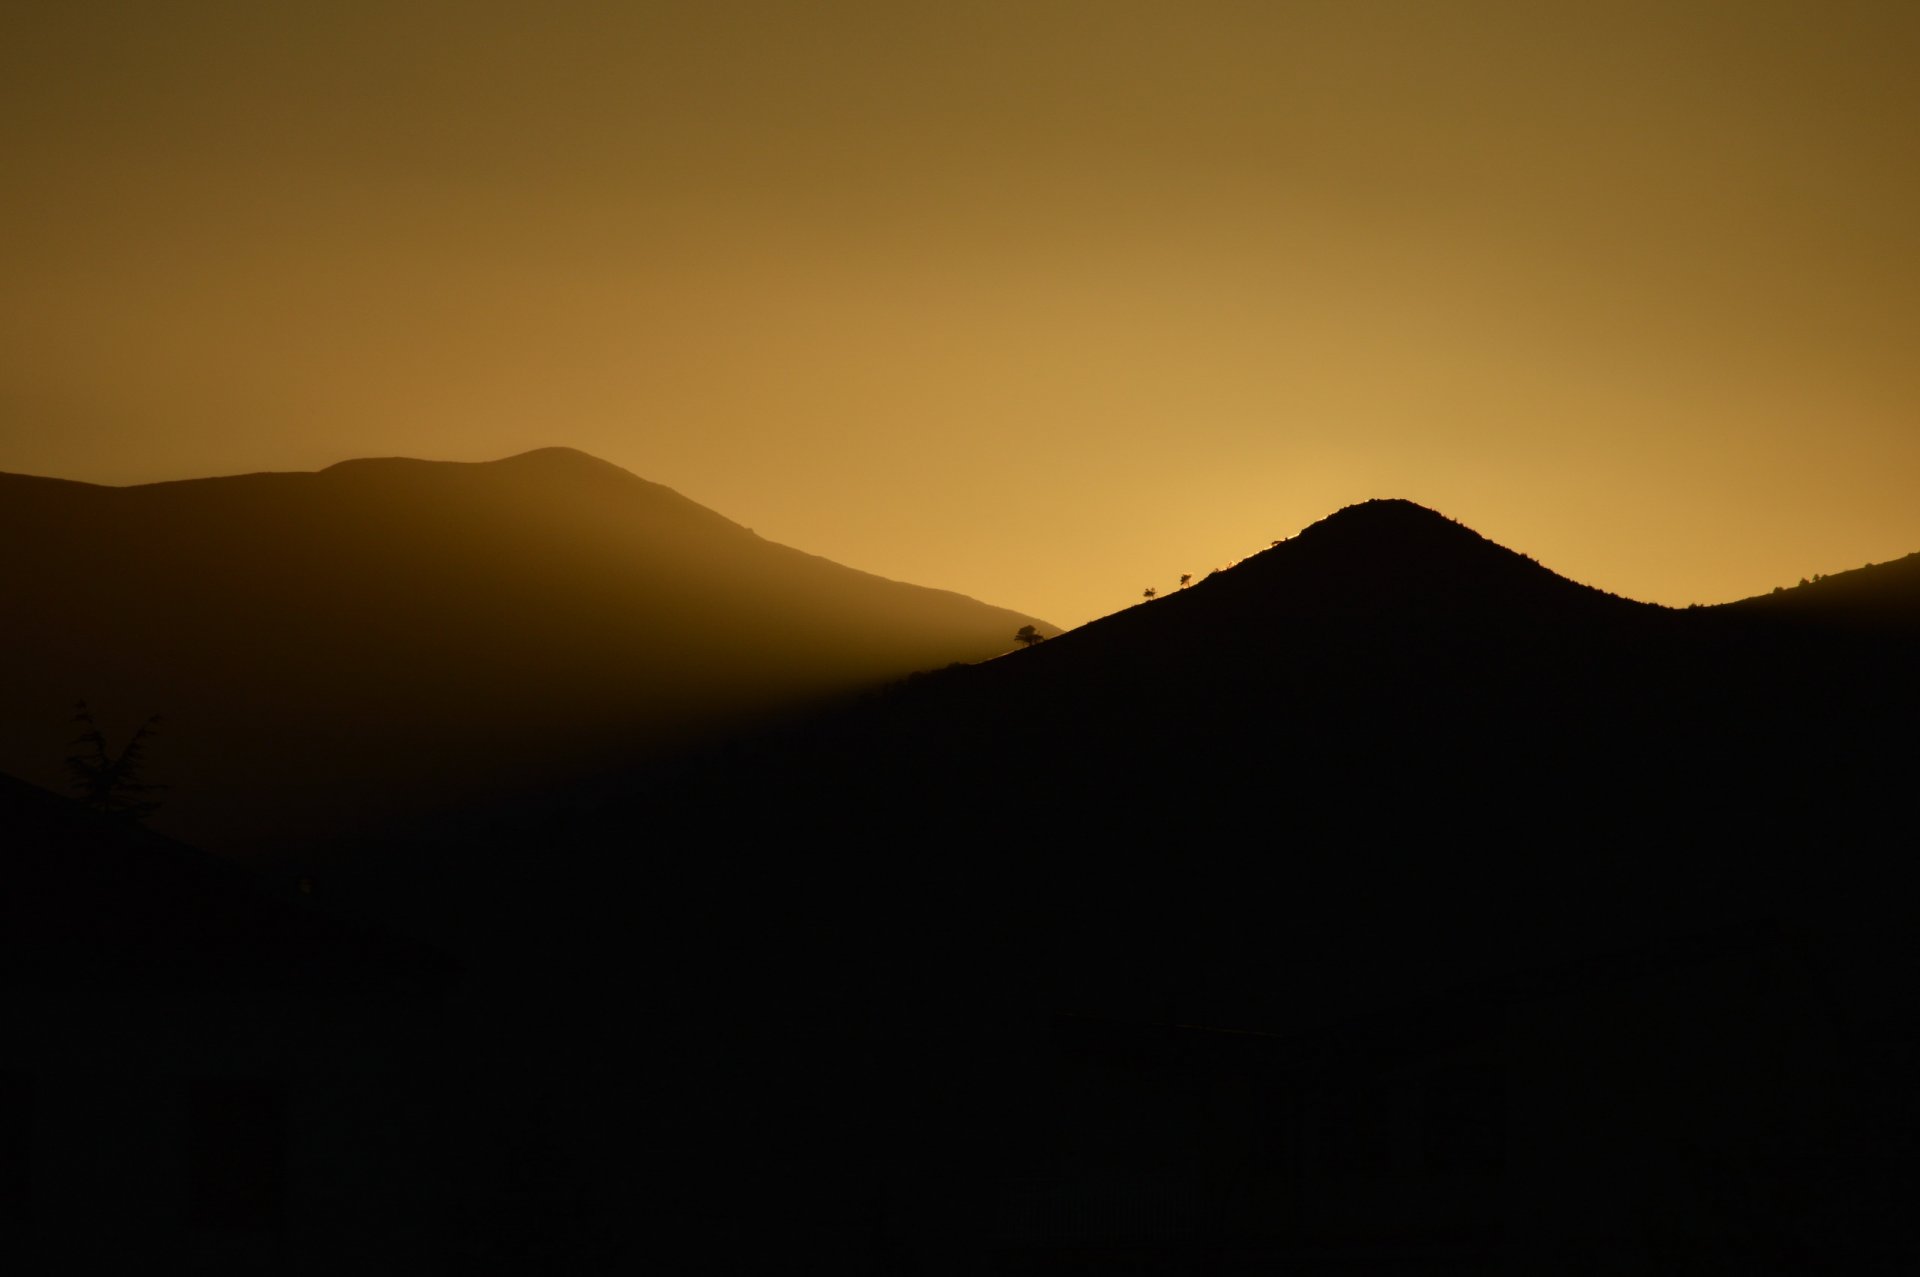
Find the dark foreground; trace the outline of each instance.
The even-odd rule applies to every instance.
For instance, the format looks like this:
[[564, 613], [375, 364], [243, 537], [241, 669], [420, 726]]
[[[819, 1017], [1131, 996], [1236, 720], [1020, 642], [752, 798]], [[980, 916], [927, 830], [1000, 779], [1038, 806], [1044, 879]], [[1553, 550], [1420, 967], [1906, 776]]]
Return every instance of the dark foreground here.
[[829, 718], [667, 766], [471, 807], [321, 860], [241, 871], [21, 786], [6, 787], [8, 987], [0, 1175], [9, 1248], [30, 1266], [304, 1273], [765, 1272], [804, 1266], [853, 1273], [1912, 1272], [1910, 1205], [1920, 1190], [1920, 955], [1908, 879], [1920, 697], [1913, 632], [1897, 614], [1654, 610], [1577, 588], [1498, 548], [1392, 509], [1326, 525], [1191, 590], [992, 663], [920, 679]]

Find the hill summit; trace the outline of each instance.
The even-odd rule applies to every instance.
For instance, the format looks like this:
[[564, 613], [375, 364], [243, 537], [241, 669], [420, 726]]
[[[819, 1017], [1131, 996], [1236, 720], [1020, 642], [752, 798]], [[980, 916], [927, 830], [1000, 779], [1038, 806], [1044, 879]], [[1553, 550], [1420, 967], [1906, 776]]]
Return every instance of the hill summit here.
[[1315, 607], [1403, 607], [1416, 604], [1510, 608], [1519, 606], [1586, 607], [1615, 597], [1566, 580], [1526, 556], [1502, 546], [1435, 511], [1403, 499], [1377, 499], [1344, 508], [1238, 566], [1230, 578], [1241, 589], [1277, 588], [1296, 597], [1314, 597]]

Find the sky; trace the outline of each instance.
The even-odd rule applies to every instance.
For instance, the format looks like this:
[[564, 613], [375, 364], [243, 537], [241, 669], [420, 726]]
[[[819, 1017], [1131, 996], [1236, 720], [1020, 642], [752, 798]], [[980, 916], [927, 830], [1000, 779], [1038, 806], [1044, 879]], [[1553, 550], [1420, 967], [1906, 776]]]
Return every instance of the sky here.
[[1920, 5], [1910, 3], [1104, 0], [1094, 3], [672, 3], [28, 0], [0, 14], [0, 470], [124, 484], [398, 455], [484, 461], [551, 444], [582, 448], [807, 552], [1076, 625], [1248, 554], [1343, 506], [1377, 496], [1415, 499], [1588, 585], [1667, 604], [1722, 601], [1920, 549]]

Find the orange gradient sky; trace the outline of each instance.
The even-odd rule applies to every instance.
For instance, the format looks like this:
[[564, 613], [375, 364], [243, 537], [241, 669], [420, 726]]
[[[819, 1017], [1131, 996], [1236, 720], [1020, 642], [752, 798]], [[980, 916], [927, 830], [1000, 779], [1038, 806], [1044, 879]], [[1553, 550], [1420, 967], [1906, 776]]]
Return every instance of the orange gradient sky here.
[[475, 461], [566, 443], [669, 485], [772, 538], [852, 565], [1076, 624], [1257, 549], [1342, 505], [1379, 495], [1411, 497], [1588, 584], [1659, 602], [1720, 601], [1920, 549], [1920, 4], [1623, 2], [817, 3], [69, 3], [0, 14], [0, 469], [122, 484], [399, 454]]

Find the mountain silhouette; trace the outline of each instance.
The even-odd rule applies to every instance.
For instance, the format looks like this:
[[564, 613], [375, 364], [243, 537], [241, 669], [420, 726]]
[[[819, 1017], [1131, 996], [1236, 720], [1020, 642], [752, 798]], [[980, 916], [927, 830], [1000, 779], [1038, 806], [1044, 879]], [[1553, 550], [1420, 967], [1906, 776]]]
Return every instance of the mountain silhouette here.
[[[1206, 580], [1030, 647], [931, 671], [698, 748], [614, 761], [549, 789], [501, 788], [329, 867], [330, 906], [458, 959], [463, 982], [441, 1014], [458, 1052], [406, 1038], [392, 1050], [442, 1112], [402, 1157], [367, 1167], [369, 1198], [405, 1183], [457, 1184], [433, 1242], [481, 1271], [652, 1266], [684, 1271], [760, 1271], [817, 1252], [864, 1273], [1067, 1272], [1908, 1271], [1916, 1255], [1905, 1218], [1920, 1147], [1913, 1092], [1920, 955], [1904, 864], [1920, 681], [1906, 616], [1914, 581], [1898, 563], [1723, 607], [1661, 608], [1589, 589], [1408, 501], [1352, 506]], [[373, 1229], [335, 1244], [343, 1261], [398, 1253]], [[407, 462], [348, 467], [414, 495]], [[542, 473], [578, 475], [581, 458], [522, 459]]]
[[370, 458], [311, 473], [260, 474], [118, 488], [0, 474], [0, 698], [0, 764], [29, 779], [56, 784], [74, 701], [87, 700], [107, 727], [165, 716], [148, 760], [152, 777], [171, 786], [160, 826], [214, 847], [311, 842], [449, 804], [490, 788], [645, 755], [732, 724], [916, 671], [1003, 652], [1029, 617], [953, 594], [879, 578], [768, 541], [664, 487], [568, 448], [548, 448], [485, 465]]
[[1404, 500], [1377, 500], [1343, 509], [1291, 538], [1165, 598], [1152, 600], [1082, 628], [1022, 664], [1062, 670], [1068, 679], [1087, 679], [1095, 667], [1106, 680], [1172, 675], [1189, 688], [1221, 681], [1228, 696], [1291, 684], [1297, 695], [1342, 684], [1345, 674], [1372, 684], [1385, 677], [1445, 687], [1448, 662], [1487, 666], [1525, 660], [1526, 649], [1540, 641], [1603, 641], [1604, 636], [1659, 632], [1670, 610], [1623, 599], [1574, 583], [1438, 514]]
[[[915, 677], [857, 705], [706, 757], [614, 779], [602, 796], [570, 790], [562, 806], [499, 829], [597, 828], [643, 809], [661, 835], [756, 846], [816, 838], [837, 851], [830, 857], [774, 858], [761, 868], [772, 880], [844, 878], [844, 899], [862, 898], [852, 882], [875, 868], [888, 881], [942, 856], [965, 859], [985, 895], [1010, 874], [1028, 895], [1101, 893], [1170, 844], [1224, 874], [1371, 873], [1417, 910], [1426, 884], [1451, 873], [1497, 879], [1546, 840], [1559, 848], [1541, 875], [1578, 862], [1590, 881], [1569, 903], [1607, 918], [1608, 891], [1641, 897], [1647, 876], [1677, 873], [1685, 889], [1654, 894], [1677, 926], [1743, 916], [1783, 889], [1774, 843], [1830, 838], [1902, 792], [1906, 738], [1920, 695], [1911, 644], [1779, 614], [1773, 595], [1749, 605], [1677, 610], [1622, 598], [1572, 582], [1436, 513], [1402, 500], [1354, 505], [1195, 585], [984, 663]], [[1888, 571], [1877, 609], [1909, 607], [1920, 592]], [[1299, 850], [1350, 844], [1378, 839], [1389, 862]], [[1427, 852], [1451, 838], [1472, 844], [1472, 858]], [[1470, 903], [1475, 910], [1501, 908], [1496, 893]], [[1172, 891], [1193, 875], [1168, 871]]]
[[[1910, 822], [1910, 730], [1920, 706], [1912, 646], [1776, 614], [1777, 604], [1672, 610], [1593, 591], [1407, 501], [1355, 505], [1192, 587], [981, 665], [934, 674], [720, 760], [638, 780], [557, 820], [585, 848], [612, 838], [624, 812], [647, 810], [650, 841], [766, 850], [647, 871], [677, 903], [648, 930], [684, 976], [660, 996], [696, 1025], [715, 1060], [753, 1059], [766, 1042], [808, 1042], [805, 1060], [786, 1059], [752, 1125], [765, 1157], [811, 1165], [807, 1203], [762, 1202], [770, 1217], [830, 1215], [835, 1199], [881, 1192], [894, 1238], [967, 1238], [1004, 1271], [1063, 1271], [1092, 1252], [1154, 1272], [1224, 1256], [1311, 1271], [1390, 1264], [1403, 1271], [1543, 1271], [1591, 1254], [1628, 1270], [1739, 1260], [1764, 1268], [1904, 1253], [1889, 1168], [1920, 1146], [1910, 1119], [1908, 1002], [1920, 988], [1902, 861], [1886, 840]], [[1890, 607], [1913, 598], [1892, 572], [1881, 574]], [[715, 1128], [737, 1110], [712, 1097]]]

